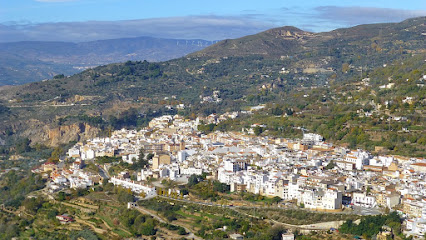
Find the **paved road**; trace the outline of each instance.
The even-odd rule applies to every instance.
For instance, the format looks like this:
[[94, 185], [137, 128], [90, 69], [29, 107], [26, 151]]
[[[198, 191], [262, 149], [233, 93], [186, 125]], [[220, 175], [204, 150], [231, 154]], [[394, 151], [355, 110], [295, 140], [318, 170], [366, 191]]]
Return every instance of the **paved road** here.
[[89, 106], [92, 104], [60, 104], [54, 105], [56, 104], [51, 104], [49, 105], [12, 105], [8, 107], [13, 108], [33, 108], [50, 107], [65, 107], [82, 106]]
[[98, 167], [100, 176], [103, 178], [109, 179], [110, 177], [109, 173], [101, 166], [99, 165], [96, 166]]
[[149, 211], [144, 208], [138, 206], [134, 208], [136, 208], [136, 209], [145, 214], [150, 215], [157, 220], [162, 223], [167, 223], [166, 221], [156, 214], [153, 213]]
[[234, 206], [224, 205], [208, 202], [201, 202], [193, 201], [185, 199], [179, 199], [173, 198], [166, 196], [157, 195], [157, 197], [159, 197], [171, 200], [179, 201], [188, 203], [192, 203], [205, 206], [225, 207], [230, 208], [234, 208]]
[[353, 210], [352, 214], [363, 215], [375, 215], [382, 214], [381, 210], [378, 208], [369, 208], [357, 206], [353, 206]]

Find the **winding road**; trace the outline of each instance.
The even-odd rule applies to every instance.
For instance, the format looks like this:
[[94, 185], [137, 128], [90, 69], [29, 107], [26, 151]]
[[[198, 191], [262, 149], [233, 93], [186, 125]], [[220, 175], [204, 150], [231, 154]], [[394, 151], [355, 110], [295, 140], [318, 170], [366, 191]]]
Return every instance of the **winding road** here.
[[[152, 216], [155, 219], [162, 223], [168, 223], [168, 222], [158, 215], [146, 209], [139, 206], [135, 207], [135, 209], [136, 209], [142, 213], [145, 214]], [[188, 234], [185, 236], [183, 236], [187, 238], [188, 239], [193, 239], [200, 240], [204, 239], [197, 236], [187, 228], [183, 226], [173, 223], [173, 224], [181, 227], [185, 229], [185, 230]]]

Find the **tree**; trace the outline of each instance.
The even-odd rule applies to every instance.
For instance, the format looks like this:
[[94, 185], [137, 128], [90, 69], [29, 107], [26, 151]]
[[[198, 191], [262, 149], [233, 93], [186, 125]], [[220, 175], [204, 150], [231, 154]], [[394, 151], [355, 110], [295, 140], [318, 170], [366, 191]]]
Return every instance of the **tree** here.
[[140, 161], [144, 160], [145, 156], [143, 147], [142, 149], [141, 147], [139, 151], [138, 160]]
[[332, 169], [337, 165], [332, 161], [330, 161], [330, 164], [329, 162], [325, 168], [328, 170]]
[[221, 192], [222, 193], [230, 191], [230, 186], [224, 183], [220, 183], [219, 181], [213, 181], [213, 191]]
[[143, 225], [142, 223], [142, 228], [140, 233], [143, 235], [155, 235], [156, 233], [156, 231], [153, 219], [148, 219]]
[[188, 180], [187, 186], [190, 187], [191, 187], [197, 184], [203, 179], [202, 176], [193, 174], [193, 175], [190, 176]]
[[186, 230], [182, 227], [179, 227], [178, 231], [176, 232], [180, 235], [186, 235], [187, 234]]
[[38, 197], [40, 198], [27, 198], [23, 201], [23, 205], [27, 211], [33, 214], [35, 214], [42, 206], [43, 202], [44, 202], [42, 198]]
[[389, 214], [390, 212], [390, 211], [389, 207], [386, 207], [384, 211], [386, 213], [384, 214]]
[[59, 74], [57, 75], [56, 75], [52, 78], [56, 79], [60, 79], [65, 77], [64, 74]]
[[198, 127], [197, 127], [199, 131], [204, 132], [206, 134], [207, 134], [213, 131], [216, 126], [215, 124], [211, 123], [209, 124], [204, 125], [202, 124], [198, 125]]
[[348, 220], [338, 229], [342, 233], [347, 233], [357, 235], [362, 235], [366, 238], [369, 238], [374, 235], [378, 233], [385, 224], [391, 227], [395, 233], [400, 232], [401, 224], [401, 220], [399, 216], [396, 212], [392, 212], [391, 214], [385, 215], [367, 216], [361, 220], [361, 221], [357, 226], [352, 220]]
[[286, 232], [286, 229], [279, 225], [276, 225], [269, 229], [268, 234], [269, 239], [276, 240], [281, 240], [282, 236], [283, 233]]
[[60, 201], [64, 201], [66, 198], [66, 193], [64, 192], [59, 192], [58, 195], [57, 200]]
[[118, 200], [123, 203], [132, 202], [134, 201], [134, 196], [125, 189], [119, 189], [118, 196]]
[[64, 149], [60, 147], [57, 147], [52, 151], [51, 156], [49, 159], [49, 162], [55, 162], [59, 161], [60, 156], [65, 153]]
[[284, 112], [281, 108], [277, 106], [277, 107], [271, 109], [271, 113], [274, 115], [282, 115]]
[[83, 229], [85, 230], [77, 231], [72, 231], [70, 235], [70, 239], [75, 240], [80, 239], [91, 240], [95, 240], [99, 239], [96, 235], [95, 233], [88, 229]]
[[274, 203], [279, 203], [282, 199], [280, 197], [276, 196], [272, 198], [271, 202]]
[[58, 214], [58, 211], [55, 209], [52, 208], [48, 210], [47, 215], [46, 215], [48, 219], [54, 220]]
[[148, 165], [148, 161], [145, 157], [144, 149], [142, 147], [139, 151], [139, 153], [137, 161], [134, 161], [134, 164], [132, 165], [132, 169], [137, 170], [143, 169], [147, 167]]
[[89, 193], [87, 189], [83, 188], [77, 188], [77, 189], [73, 191], [73, 195], [77, 197], [84, 196], [88, 194]]
[[371, 186], [368, 186], [366, 192], [368, 195], [371, 191]]
[[189, 194], [189, 193], [188, 189], [184, 188], [180, 190], [181, 195], [184, 195], [182, 196], [187, 195]]
[[399, 235], [401, 232], [401, 223], [399, 222], [392, 222], [388, 223], [388, 226], [391, 227], [392, 230], [395, 235]]
[[151, 160], [154, 156], [154, 154], [153, 153], [149, 153], [147, 156], [147, 160]]
[[21, 153], [30, 152], [31, 150], [30, 144], [31, 142], [28, 138], [25, 138], [21, 139], [17, 142], [15, 146], [16, 150], [17, 153]]
[[263, 128], [259, 126], [256, 126], [253, 130], [255, 135], [258, 136], [263, 132]]

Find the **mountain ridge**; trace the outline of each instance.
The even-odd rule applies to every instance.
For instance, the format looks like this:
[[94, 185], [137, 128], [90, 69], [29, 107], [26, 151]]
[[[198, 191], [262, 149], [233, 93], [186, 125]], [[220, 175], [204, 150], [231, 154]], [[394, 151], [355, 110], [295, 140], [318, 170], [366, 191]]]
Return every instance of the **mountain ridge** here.
[[[198, 39], [165, 39], [149, 37], [113, 39], [77, 43], [63, 42], [28, 41], [5, 43], [0, 43], [0, 69], [3, 69], [3, 73], [0, 77], [0, 85], [13, 85], [42, 80], [60, 74], [71, 75], [85, 69], [101, 65], [117, 62], [122, 62], [133, 60], [163, 61], [175, 58], [181, 57], [191, 52], [196, 51], [215, 43], [215, 41], [209, 41]], [[19, 58], [19, 63], [15, 64], [11, 64], [8, 60], [9, 55], [13, 59]], [[35, 63], [36, 68], [32, 67]]]
[[[302, 49], [291, 49], [298, 46], [294, 43], [298, 41], [305, 43], [309, 47], [315, 42], [325, 43], [331, 38], [337, 38], [343, 36], [347, 39], [357, 40], [356, 39], [380, 37], [387, 35], [392, 39], [392, 31], [406, 31], [406, 36], [410, 33], [421, 31], [426, 32], [426, 27], [425, 25], [426, 17], [420, 17], [405, 20], [399, 23], [386, 23], [368, 24], [360, 25], [348, 28], [340, 28], [332, 31], [315, 33], [304, 31], [295, 27], [287, 26], [270, 29], [256, 34], [234, 39], [228, 39], [189, 55], [193, 57], [206, 56], [210, 57], [229, 56], [242, 56], [259, 54], [266, 56], [279, 57], [291, 54]], [[414, 39], [421, 40], [421, 35], [411, 35], [410, 37]], [[271, 40], [275, 39], [284, 39], [284, 41], [280, 43]], [[338, 45], [334, 47], [340, 47]]]

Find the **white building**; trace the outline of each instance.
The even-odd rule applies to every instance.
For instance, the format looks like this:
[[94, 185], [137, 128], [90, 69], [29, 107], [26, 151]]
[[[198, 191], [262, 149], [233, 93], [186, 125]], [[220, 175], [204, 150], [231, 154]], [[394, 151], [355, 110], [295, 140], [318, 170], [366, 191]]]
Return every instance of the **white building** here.
[[312, 133], [304, 133], [303, 136], [303, 140], [305, 141], [309, 141], [314, 143], [315, 144], [319, 144], [317, 143], [322, 142], [324, 138], [321, 135]]
[[369, 165], [374, 166], [383, 167], [389, 167], [392, 162], [393, 162], [394, 158], [393, 156], [377, 156], [379, 157], [375, 157], [369, 160]]
[[323, 190], [311, 189], [306, 189], [304, 188], [299, 190], [300, 193], [297, 199], [299, 203], [304, 203], [305, 208], [327, 210], [332, 210], [341, 209], [342, 205], [342, 192], [336, 190], [330, 189]]
[[193, 155], [197, 152], [196, 151], [191, 149], [189, 150], [182, 150], [177, 153], [177, 161], [181, 163], [187, 160], [188, 157]]
[[239, 166], [234, 162], [233, 161], [228, 159], [224, 161], [224, 167], [225, 171], [236, 172], [239, 170]]
[[126, 162], [130, 164], [133, 164], [135, 160], [136, 162], [138, 158], [139, 157], [137, 153], [130, 153], [132, 154], [124, 155], [123, 154], [122, 159], [125, 163]]
[[180, 174], [185, 175], [193, 175], [193, 174], [197, 175], [201, 175], [203, 172], [202, 168], [190, 167], [183, 167], [185, 168], [180, 168]]
[[407, 230], [409, 230], [410, 235], [423, 235], [423, 237], [426, 233], [426, 220], [424, 219], [419, 218], [415, 219], [410, 219], [406, 220], [406, 226]]
[[69, 149], [67, 153], [68, 153], [68, 157], [80, 157], [80, 149], [76, 147], [73, 147]]
[[346, 171], [351, 171], [355, 169], [356, 168], [355, 166], [356, 164], [352, 162], [342, 161], [334, 161], [334, 162], [338, 168]]
[[92, 186], [93, 184], [92, 180], [88, 179], [85, 179], [81, 177], [75, 176], [70, 176], [68, 179], [68, 180], [70, 183], [70, 187], [75, 189], [78, 188], [86, 188]]
[[294, 240], [295, 238], [294, 234], [292, 233], [283, 233], [281, 238], [283, 239], [281, 240]]
[[64, 184], [68, 181], [67, 178], [66, 179], [63, 175], [59, 175], [59, 176], [52, 178], [53, 182], [60, 185]]
[[222, 183], [224, 183], [229, 185], [233, 182], [231, 181], [233, 178], [234, 174], [233, 172], [224, 170], [224, 168], [219, 168], [218, 171], [218, 181]]
[[143, 193], [147, 196], [145, 197], [154, 197], [157, 195], [155, 187], [151, 187], [144, 185], [140, 182], [133, 181], [129, 179], [123, 179], [115, 177], [113, 177], [108, 181], [115, 185], [118, 185], [129, 189], [138, 194]]
[[362, 193], [364, 192], [360, 193], [353, 193], [352, 201], [353, 205], [357, 206], [361, 206], [371, 208], [376, 207], [377, 203], [376, 202], [376, 198], [373, 196], [366, 195], [366, 193]]
[[363, 166], [369, 164], [369, 160], [371, 157], [369, 153], [365, 151], [359, 150], [355, 151], [352, 151], [346, 155], [345, 161], [347, 162], [354, 163], [356, 167], [356, 169], [361, 170], [362, 170]]
[[147, 177], [153, 176], [153, 173], [151, 169], [142, 169], [137, 175], [137, 181], [145, 181], [149, 178]]
[[89, 148], [90, 149], [83, 149], [83, 151], [81, 153], [81, 158], [82, 160], [93, 159], [95, 158], [95, 152], [94, 150]]

